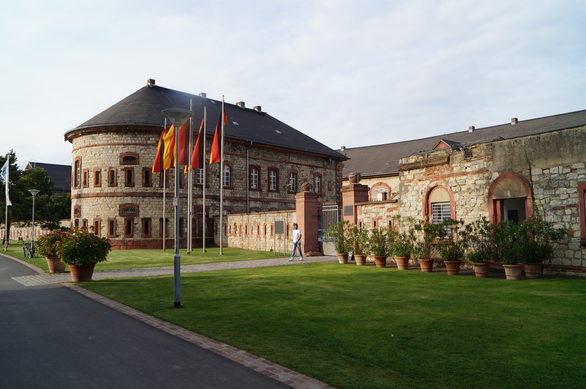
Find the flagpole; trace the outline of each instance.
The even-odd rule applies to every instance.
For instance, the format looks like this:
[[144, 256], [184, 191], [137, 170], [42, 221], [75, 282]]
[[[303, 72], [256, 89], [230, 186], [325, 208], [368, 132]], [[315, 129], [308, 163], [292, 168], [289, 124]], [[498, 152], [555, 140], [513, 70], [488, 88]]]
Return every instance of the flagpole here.
[[[165, 251], [166, 233], [166, 171], [164, 165], [163, 168], [163, 202], [162, 206], [163, 208], [162, 229], [162, 240], [163, 238], [162, 247], [163, 251]], [[164, 130], [163, 130], [166, 134], [167, 126], [167, 120], [165, 117], [164, 126]]]
[[[4, 240], [3, 245], [4, 251], [7, 251], [8, 246], [9, 246], [8, 229], [8, 196], [9, 195], [5, 194], [5, 229]], [[7, 172], [5, 186], [5, 191], [9, 190], [8, 189], [9, 173], [10, 164], [9, 159], [10, 161], [10, 156], [11, 155], [7, 154]]]
[[207, 161], [205, 157], [206, 143], [206, 135], [207, 113], [207, 108], [208, 107], [204, 106], [204, 114], [203, 137], [203, 162], [202, 167], [203, 175], [202, 198], [202, 233], [202, 250], [204, 254], [206, 251], [206, 203], [206, 167]]
[[[190, 254], [192, 249], [192, 209], [193, 205], [192, 198], [193, 194], [192, 175], [192, 171], [189, 157], [192, 151], [193, 145], [192, 127], [193, 121], [191, 116], [189, 122], [189, 148], [188, 146], [189, 153], [184, 153], [185, 160], [185, 164], [188, 170], [188, 194], [187, 225], [188, 229], [187, 234], [187, 254]], [[190, 98], [190, 106], [189, 110], [193, 112], [192, 101]]]
[[222, 96], [222, 100], [221, 119], [220, 117], [221, 125], [221, 145], [220, 178], [220, 220], [219, 224], [220, 246], [220, 255], [223, 255], [223, 177], [224, 155], [224, 95]]

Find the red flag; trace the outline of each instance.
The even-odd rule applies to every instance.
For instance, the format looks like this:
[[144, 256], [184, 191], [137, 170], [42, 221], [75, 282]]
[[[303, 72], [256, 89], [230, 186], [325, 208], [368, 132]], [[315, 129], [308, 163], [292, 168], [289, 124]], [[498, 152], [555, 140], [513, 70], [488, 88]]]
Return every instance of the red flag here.
[[204, 141], [203, 137], [205, 136], [204, 131], [204, 120], [202, 119], [195, 144], [191, 157], [191, 169], [198, 169], [203, 167], [205, 151], [203, 149], [203, 145]]
[[163, 170], [163, 161], [164, 145], [164, 141], [165, 129], [163, 129], [160, 138], [158, 142], [156, 155], [153, 163], [152, 170], [153, 173], [160, 172]]
[[179, 164], [182, 165], [189, 165], [189, 128], [190, 130], [189, 122], [187, 122], [179, 128], [179, 133]]
[[[220, 162], [221, 158], [221, 145], [222, 133], [221, 116], [216, 126], [214, 134], [211, 150], [209, 163], [211, 164], [215, 162]], [[228, 125], [227, 115], [224, 110], [224, 125]]]

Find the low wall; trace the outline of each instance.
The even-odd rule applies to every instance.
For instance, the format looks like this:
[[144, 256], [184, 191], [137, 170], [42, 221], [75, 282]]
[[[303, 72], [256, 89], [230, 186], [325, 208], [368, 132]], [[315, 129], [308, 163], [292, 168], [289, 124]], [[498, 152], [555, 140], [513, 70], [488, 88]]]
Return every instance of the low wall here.
[[[226, 246], [253, 250], [268, 251], [272, 251], [278, 253], [284, 253], [288, 255], [291, 249], [290, 236], [293, 226], [296, 221], [296, 214], [295, 210], [290, 210], [286, 211], [259, 212], [244, 214], [230, 214], [225, 218], [224, 233], [224, 241]], [[275, 222], [283, 222], [283, 233], [278, 235], [275, 231]], [[219, 236], [216, 234], [215, 238], [216, 244], [219, 244]], [[217, 227], [219, 219], [216, 218], [214, 222]]]
[[398, 205], [397, 200], [389, 200], [391, 201], [358, 203], [356, 207], [357, 216], [359, 225], [364, 228], [371, 229], [377, 227], [389, 227], [393, 217], [398, 214]]

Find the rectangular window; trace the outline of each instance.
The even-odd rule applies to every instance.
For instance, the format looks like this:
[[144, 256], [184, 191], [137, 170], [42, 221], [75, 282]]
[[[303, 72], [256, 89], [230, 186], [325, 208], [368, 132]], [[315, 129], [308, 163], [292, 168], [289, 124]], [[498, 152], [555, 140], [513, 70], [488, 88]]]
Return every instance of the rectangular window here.
[[169, 182], [170, 184], [169, 177], [171, 175], [166, 172], [160, 172], [159, 175], [159, 187], [161, 188], [166, 187], [164, 188], [169, 188]]
[[260, 171], [259, 167], [255, 166], [251, 166], [249, 169], [249, 189], [254, 190], [258, 190], [260, 189], [259, 180], [259, 175]]
[[179, 238], [183, 238], [184, 236], [184, 229], [185, 231], [184, 224], [184, 219], [185, 218], [181, 217], [179, 219]]
[[124, 173], [124, 178], [125, 186], [128, 187], [133, 187], [134, 185], [134, 168], [132, 167], [128, 167], [130, 168], [125, 168], [123, 169]]
[[101, 187], [101, 171], [100, 169], [96, 169], [95, 171], [94, 169], [94, 187]]
[[101, 236], [101, 222], [98, 218], [98, 220], [94, 220], [93, 231], [94, 234], [98, 236]]
[[314, 192], [317, 194], [321, 194], [321, 176], [319, 175], [315, 175], [314, 178]]
[[108, 173], [108, 186], [111, 187], [116, 187], [117, 185], [117, 173], [115, 169], [113, 168], [109, 168]]
[[88, 221], [87, 219], [83, 219], [82, 222], [82, 229], [87, 232], [88, 230]]
[[291, 172], [289, 176], [289, 180], [288, 187], [290, 193], [297, 193], [297, 180], [298, 180], [296, 172]]
[[142, 233], [142, 237], [145, 238], [149, 238], [151, 237], [152, 229], [152, 219], [150, 218], [142, 218], [142, 229], [141, 227]]
[[84, 169], [83, 171], [82, 178], [82, 186], [85, 187], [89, 187], [89, 173], [88, 169]]
[[115, 237], [116, 235], [116, 220], [114, 219], [109, 219], [108, 222], [108, 237]]
[[132, 218], [125, 218], [124, 223], [124, 232], [125, 238], [129, 238], [133, 237], [134, 233], [133, 223], [134, 219]]
[[230, 166], [226, 165], [224, 165], [223, 184], [224, 187], [230, 187], [231, 185], [231, 170]]
[[143, 187], [152, 187], [152, 173], [150, 168], [143, 168], [142, 181], [142, 183]]
[[194, 170], [195, 176], [195, 184], [198, 185], [203, 185], [204, 181], [204, 172], [203, 168], [199, 168]]
[[81, 161], [80, 159], [76, 159], [74, 165], [74, 181], [73, 179], [74, 186], [75, 188], [79, 188], [81, 184]]
[[431, 220], [430, 220], [432, 224], [439, 224], [446, 220], [450, 219], [451, 215], [450, 202], [439, 202], [437, 203], [432, 203], [431, 206]]
[[76, 218], [74, 221], [74, 226], [75, 228], [79, 228], [80, 226], [80, 219]]
[[273, 168], [269, 168], [268, 171], [268, 175], [269, 191], [272, 192], [278, 192], [279, 190], [278, 169]]

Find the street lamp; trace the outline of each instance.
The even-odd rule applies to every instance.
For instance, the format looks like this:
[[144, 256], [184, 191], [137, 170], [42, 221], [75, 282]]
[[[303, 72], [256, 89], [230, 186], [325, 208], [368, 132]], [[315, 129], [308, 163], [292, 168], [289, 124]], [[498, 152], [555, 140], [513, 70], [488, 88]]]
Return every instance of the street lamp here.
[[179, 157], [180, 153], [179, 148], [179, 128], [192, 116], [192, 112], [185, 109], [175, 108], [171, 108], [160, 111], [174, 126], [175, 132], [175, 148], [176, 152], [175, 167], [175, 184], [173, 204], [174, 208], [175, 224], [175, 235], [174, 240], [175, 244], [174, 265], [174, 308], [181, 308], [180, 297], [180, 262], [179, 247], [180, 245], [179, 238], [179, 176], [180, 172], [179, 167]]
[[32, 233], [31, 246], [32, 254], [34, 257], [35, 253], [35, 248], [34, 244], [35, 236], [35, 197], [40, 191], [36, 189], [29, 189], [29, 191], [33, 197], [32, 206]]

